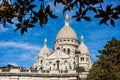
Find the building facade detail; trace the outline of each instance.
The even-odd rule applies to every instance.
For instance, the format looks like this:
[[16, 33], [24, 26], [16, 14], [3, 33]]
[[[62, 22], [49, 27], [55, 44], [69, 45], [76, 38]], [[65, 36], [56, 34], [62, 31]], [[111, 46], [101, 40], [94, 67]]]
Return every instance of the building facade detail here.
[[[85, 45], [84, 40], [84, 36], [81, 36], [81, 40], [79, 42], [77, 35], [74, 30], [70, 27], [69, 22], [69, 17], [70, 16], [66, 15], [65, 20], [65, 24], [63, 28], [58, 32], [54, 45], [54, 49], [51, 53], [47, 46], [47, 39], [44, 40], [44, 46], [40, 51], [35, 63], [35, 64], [32, 66], [36, 69], [42, 72], [50, 72], [54, 71], [67, 72], [75, 70], [75, 68], [78, 64], [78, 62], [79, 62], [79, 66], [84, 67], [86, 72], [87, 71], [91, 68], [91, 66], [92, 64], [89, 50], [87, 46]], [[80, 52], [79, 53], [78, 59], [77, 59], [76, 55], [76, 51]], [[77, 60], [79, 59], [79, 61]]]

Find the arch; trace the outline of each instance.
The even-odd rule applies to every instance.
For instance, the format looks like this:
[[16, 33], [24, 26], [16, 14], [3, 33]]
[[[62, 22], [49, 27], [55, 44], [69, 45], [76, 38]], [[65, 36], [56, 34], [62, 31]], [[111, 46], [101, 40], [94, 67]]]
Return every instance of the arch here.
[[41, 60], [41, 65], [43, 62], [43, 60]]
[[63, 50], [66, 54], [66, 48], [65, 48]]
[[81, 61], [84, 61], [84, 57], [81, 57]]
[[67, 52], [68, 56], [70, 53], [70, 49], [68, 47]]
[[60, 61], [58, 59], [56, 62], [57, 66], [57, 70], [59, 70], [59, 67], [60, 63], [59, 65]]

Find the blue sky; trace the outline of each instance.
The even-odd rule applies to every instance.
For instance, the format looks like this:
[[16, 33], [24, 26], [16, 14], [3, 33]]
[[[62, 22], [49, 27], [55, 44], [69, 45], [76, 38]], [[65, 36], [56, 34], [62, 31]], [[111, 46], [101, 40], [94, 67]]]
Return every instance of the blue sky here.
[[[35, 28], [29, 29], [27, 34], [26, 32], [23, 36], [22, 36], [19, 31], [15, 32], [14, 33], [15, 26], [13, 25], [7, 24], [7, 25], [6, 29], [5, 27], [4, 29], [0, 23], [0, 66], [5, 66], [3, 65], [12, 64], [27, 67], [31, 67], [34, 63], [37, 56], [40, 50], [43, 46], [44, 37], [45, 38], [47, 38], [48, 42], [48, 46], [51, 51], [52, 51], [54, 44], [55, 39], [58, 32], [64, 25], [64, 21], [65, 13], [63, 16], [61, 5], [56, 6], [58, 7], [53, 7], [54, 13], [58, 15], [58, 18], [56, 19], [49, 19], [49, 22], [42, 28], [40, 28], [40, 26], [36, 24]], [[82, 20], [81, 22], [77, 22], [73, 19], [70, 17], [75, 13], [72, 11], [70, 12], [66, 12], [69, 14], [70, 18], [70, 26], [74, 29], [77, 34], [79, 41], [81, 35], [84, 35], [85, 41], [85, 43], [88, 47], [89, 48], [92, 60], [93, 61], [97, 60], [96, 55], [99, 55], [98, 50], [104, 49], [103, 48], [103, 47], [107, 42], [107, 41], [111, 40], [112, 37], [114, 37], [120, 40], [120, 25], [119, 27], [120, 22], [119, 20], [115, 22], [116, 24], [116, 26], [115, 27], [103, 25], [98, 25], [99, 20], [95, 19], [92, 20], [94, 21], [89, 22]], [[111, 1], [111, 3], [117, 4], [117, 1]], [[49, 3], [52, 7], [53, 5], [50, 1]], [[106, 0], [107, 3], [108, 0]]]

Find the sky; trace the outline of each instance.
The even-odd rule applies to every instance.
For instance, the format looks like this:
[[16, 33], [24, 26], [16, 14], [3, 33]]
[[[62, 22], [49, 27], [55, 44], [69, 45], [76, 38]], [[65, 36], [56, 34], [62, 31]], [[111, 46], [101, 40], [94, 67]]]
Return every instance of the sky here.
[[[45, 37], [48, 41], [47, 45], [51, 52], [53, 51], [54, 43], [54, 42], [56, 39], [57, 34], [59, 31], [64, 25], [64, 18], [66, 14], [68, 14], [70, 18], [70, 26], [73, 28], [77, 35], [79, 40], [80, 40], [80, 36], [83, 35], [85, 39], [85, 43], [88, 47], [90, 52], [92, 62], [93, 62], [98, 59], [97, 58], [96, 55], [99, 55], [98, 50], [104, 49], [103, 48], [103, 47], [107, 42], [108, 41], [112, 39], [112, 37], [116, 37], [115, 38], [120, 40], [120, 28], [119, 23], [120, 25], [120, 20], [116, 21], [115, 22], [115, 27], [103, 25], [98, 25], [99, 19], [93, 19], [93, 21], [89, 22], [83, 20], [80, 22], [76, 22], [75, 19], [72, 19], [72, 14], [73, 16], [74, 12], [75, 11], [67, 12], [64, 14], [62, 13], [62, 9], [61, 5], [59, 5], [56, 7], [53, 6], [52, 1], [48, 2], [52, 7], [52, 10], [53, 8], [55, 14], [57, 14], [58, 18], [56, 19], [51, 19], [50, 17], [48, 23], [41, 28], [40, 26], [36, 24], [35, 28], [29, 29], [28, 32], [23, 35], [21, 35], [19, 31], [15, 32], [15, 25], [7, 24], [7, 28], [3, 28], [2, 24], [0, 24], [0, 66], [4, 66], [8, 64], [11, 64], [26, 67], [30, 67], [34, 64], [40, 50], [43, 46], [44, 41]], [[117, 4], [118, 3], [117, 0], [115, 1], [112, 0], [111, 3]], [[108, 3], [107, 1], [109, 0], [106, 0], [107, 4]]]

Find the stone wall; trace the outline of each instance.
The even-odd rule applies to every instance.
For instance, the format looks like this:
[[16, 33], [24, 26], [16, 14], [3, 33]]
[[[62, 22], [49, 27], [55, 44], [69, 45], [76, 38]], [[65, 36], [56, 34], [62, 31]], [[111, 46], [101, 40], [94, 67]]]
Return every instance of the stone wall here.
[[[8, 72], [4, 72], [0, 70], [0, 80], [77, 80], [77, 78], [78, 74], [73, 72], [67, 73], [61, 73], [57, 72], [49, 73], [45, 73], [33, 72], [27, 71], [29, 72], [20, 72], [19, 68], [17, 71], [17, 69], [13, 69]], [[86, 76], [87, 76], [87, 72], [83, 72], [85, 73], [82, 73], [79, 75], [81, 79], [81, 80], [85, 80]]]

